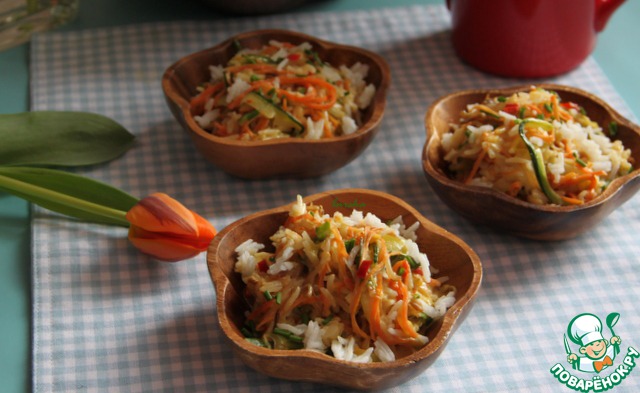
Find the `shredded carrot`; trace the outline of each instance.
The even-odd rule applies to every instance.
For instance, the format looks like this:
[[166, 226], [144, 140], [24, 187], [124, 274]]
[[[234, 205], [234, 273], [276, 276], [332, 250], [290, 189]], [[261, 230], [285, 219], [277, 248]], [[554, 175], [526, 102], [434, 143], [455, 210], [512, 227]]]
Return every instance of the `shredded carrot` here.
[[579, 175], [575, 173], [571, 172], [566, 175], [562, 175], [558, 183], [558, 187], [564, 187], [578, 184], [584, 181], [590, 180], [595, 176], [592, 172]]
[[329, 264], [330, 263], [327, 262], [323, 263], [318, 274], [317, 283], [316, 283], [318, 287], [324, 287], [325, 285], [324, 281], [326, 274], [330, 269], [329, 268]]
[[250, 88], [239, 94], [226, 106], [230, 109], [234, 109], [238, 107], [243, 101], [247, 94], [248, 94], [259, 89], [263, 89], [267, 91], [272, 90], [273, 86], [272, 82], [267, 80], [260, 80], [252, 83]]
[[417, 337], [417, 332], [416, 332], [408, 318], [408, 309], [409, 301], [408, 290], [406, 284], [406, 278], [405, 282], [401, 283], [400, 287], [402, 304], [399, 309], [396, 321], [400, 327], [403, 332], [408, 336], [413, 338]]
[[551, 100], [552, 112], [555, 119], [560, 119], [559, 110], [559, 106], [557, 100], [557, 96], [554, 94], [552, 94], [550, 100]]
[[214, 131], [213, 133], [218, 136], [227, 136], [230, 134], [226, 127], [221, 123], [214, 121], [212, 124]]
[[209, 86], [205, 89], [198, 95], [191, 99], [190, 103], [191, 111], [192, 115], [199, 115], [203, 113], [207, 101], [215, 94], [220, 91], [224, 88], [224, 82], [220, 82]]
[[516, 196], [520, 191], [522, 187], [522, 183], [519, 181], [516, 181], [512, 182], [508, 190], [508, 194], [511, 196]]
[[250, 122], [249, 123], [248, 121], [243, 124], [242, 123], [241, 130], [241, 135], [245, 134], [249, 134], [249, 135], [253, 134], [253, 133], [249, 126]]
[[577, 198], [570, 197], [566, 196], [561, 196], [562, 200], [569, 204], [576, 205], [584, 204], [583, 203], [583, 201]]
[[480, 165], [486, 154], [486, 150], [481, 150], [481, 151], [476, 159], [472, 168], [467, 177], [464, 181], [464, 184], [468, 184], [475, 176], [480, 166]]
[[254, 131], [255, 130], [256, 132], [267, 128], [269, 123], [269, 119], [263, 116], [260, 116], [255, 125]]
[[528, 137], [537, 137], [541, 139], [543, 141], [550, 144], [554, 142], [556, 138], [552, 135], [550, 135], [543, 131], [538, 128], [529, 128], [528, 130], [529, 132], [527, 136]]
[[289, 100], [303, 103], [310, 108], [315, 109], [320, 109], [324, 110], [329, 109], [334, 105], [337, 99], [337, 91], [334, 85], [321, 78], [313, 76], [301, 77], [294, 77], [282, 76], [280, 80], [281, 85], [317, 86], [324, 89], [327, 95], [322, 101], [318, 101], [320, 96], [307, 94], [303, 95], [295, 94], [281, 89], [278, 93], [286, 96]]
[[566, 139], [563, 139], [562, 142], [564, 146], [565, 152], [565, 156], [568, 157], [572, 157], [573, 153], [570, 141]]
[[273, 314], [271, 311], [273, 306], [277, 305], [275, 299], [267, 301], [260, 306], [255, 309], [247, 316], [247, 320], [256, 322], [256, 328], [262, 328], [266, 324], [268, 324], [270, 319], [269, 317], [275, 315], [275, 311]]
[[543, 114], [544, 114], [544, 112], [541, 108], [536, 105], [530, 104], [525, 104], [524, 106], [530, 111], [532, 115]]
[[370, 337], [360, 328], [356, 318], [358, 310], [360, 307], [361, 299], [363, 291], [366, 285], [366, 280], [361, 280], [358, 284], [353, 299], [351, 300], [350, 315], [351, 326], [355, 334], [356, 334], [366, 339], [370, 339]]
[[401, 283], [397, 280], [390, 280], [388, 284], [389, 288], [393, 290], [397, 293], [396, 300], [400, 300], [401, 297], [399, 284]]
[[334, 136], [333, 132], [331, 128], [330, 123], [329, 121], [325, 121], [323, 127], [323, 136], [324, 138], [328, 138]]

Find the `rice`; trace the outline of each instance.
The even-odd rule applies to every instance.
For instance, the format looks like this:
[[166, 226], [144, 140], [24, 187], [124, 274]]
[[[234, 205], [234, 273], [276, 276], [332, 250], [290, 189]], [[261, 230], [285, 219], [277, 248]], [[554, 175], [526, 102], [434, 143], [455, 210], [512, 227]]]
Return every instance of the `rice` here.
[[305, 203], [300, 195], [291, 206], [287, 219], [270, 238], [272, 251], [265, 251], [267, 247], [249, 239], [235, 249], [238, 256], [235, 267], [247, 287], [244, 292], [252, 306], [246, 315], [246, 323], [243, 329], [248, 338], [270, 348], [283, 349], [306, 349], [327, 353], [339, 359], [355, 362], [378, 362], [391, 361], [414, 351], [429, 341], [424, 331], [435, 320], [442, 317], [455, 301], [455, 288], [430, 277], [432, 273], [427, 255], [419, 249], [416, 232], [419, 228], [418, 221], [407, 227], [400, 216], [386, 223], [377, 216], [355, 209], [347, 216], [337, 212], [332, 215], [325, 214], [322, 207]]

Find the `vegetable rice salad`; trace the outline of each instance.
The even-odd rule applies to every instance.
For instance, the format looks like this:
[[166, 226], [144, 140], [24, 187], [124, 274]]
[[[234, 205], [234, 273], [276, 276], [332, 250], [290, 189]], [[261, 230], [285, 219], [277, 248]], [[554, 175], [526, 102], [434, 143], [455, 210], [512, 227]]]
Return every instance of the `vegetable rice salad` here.
[[330, 216], [324, 213], [322, 206], [306, 205], [299, 195], [297, 201], [292, 205], [287, 220], [270, 238], [274, 252], [264, 251], [266, 246], [249, 239], [236, 248], [238, 256], [235, 268], [246, 285], [245, 297], [252, 306], [246, 315], [246, 322], [242, 330], [248, 340], [257, 345], [277, 349], [309, 349], [329, 354], [338, 359], [356, 362], [370, 362], [391, 361], [414, 352], [427, 343], [426, 329], [435, 320], [442, 317], [446, 311], [455, 301], [455, 289], [446, 283], [447, 277], [432, 278], [428, 258], [417, 246], [415, 232], [418, 222], [407, 229], [400, 218], [385, 224], [375, 215], [354, 210], [349, 217], [337, 212]]
[[452, 177], [467, 184], [492, 188], [534, 204], [580, 205], [600, 195], [611, 181], [632, 171], [631, 151], [625, 148], [619, 140], [610, 140], [616, 136], [617, 127], [615, 123], [604, 125], [606, 130], [591, 120], [580, 106], [572, 102], [562, 102], [557, 93], [533, 87], [529, 91], [516, 93], [508, 97], [501, 96], [488, 98], [483, 102], [470, 105], [460, 114], [460, 123], [452, 125], [450, 131], [442, 136], [445, 160]]
[[271, 41], [260, 49], [240, 48], [226, 65], [210, 65], [211, 80], [199, 88], [199, 92], [191, 101], [191, 113], [202, 128], [217, 136], [238, 138], [244, 140], [264, 140], [278, 138], [298, 137], [312, 140], [352, 134], [358, 130], [361, 124], [361, 111], [369, 107], [376, 90], [374, 85], [366, 82], [368, 66], [359, 62], [348, 67], [344, 65], [337, 67], [322, 61], [310, 43], [295, 45], [285, 42]]

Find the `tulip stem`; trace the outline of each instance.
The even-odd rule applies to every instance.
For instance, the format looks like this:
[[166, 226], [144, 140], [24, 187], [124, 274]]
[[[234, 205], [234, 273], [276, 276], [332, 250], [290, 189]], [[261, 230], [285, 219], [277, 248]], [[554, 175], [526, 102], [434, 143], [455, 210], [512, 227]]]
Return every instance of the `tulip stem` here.
[[31, 200], [36, 199], [42, 201], [52, 202], [56, 204], [69, 207], [96, 215], [108, 219], [117, 225], [128, 227], [129, 223], [126, 219], [126, 212], [91, 202], [49, 189], [28, 183], [6, 176], [0, 174], [0, 188], [9, 192], [14, 193], [25, 199]]

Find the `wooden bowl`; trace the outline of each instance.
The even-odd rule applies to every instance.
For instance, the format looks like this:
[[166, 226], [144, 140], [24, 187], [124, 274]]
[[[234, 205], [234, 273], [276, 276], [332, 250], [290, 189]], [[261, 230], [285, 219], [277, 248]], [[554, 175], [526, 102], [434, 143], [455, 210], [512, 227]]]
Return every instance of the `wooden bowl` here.
[[[162, 84], [166, 100], [173, 114], [191, 137], [198, 151], [208, 160], [229, 174], [248, 179], [260, 179], [277, 177], [300, 178], [318, 177], [339, 169], [357, 157], [369, 144], [377, 132], [377, 127], [382, 118], [386, 102], [386, 94], [390, 81], [390, 72], [387, 64], [379, 55], [363, 49], [328, 42], [301, 33], [282, 30], [262, 30], [238, 34], [211, 48], [191, 54], [179, 60], [168, 68], [163, 75]], [[358, 131], [349, 135], [317, 140], [306, 140], [298, 138], [275, 139], [263, 141], [246, 141], [215, 136], [201, 128], [190, 113], [189, 101], [196, 93], [196, 87], [210, 79], [209, 65], [225, 64], [237, 51], [235, 42], [239, 42], [243, 47], [258, 48], [267, 44], [271, 39], [296, 44], [310, 42], [323, 60], [335, 66], [344, 65], [350, 66], [357, 62], [370, 66], [367, 81], [376, 87], [376, 92], [371, 104], [363, 113], [362, 124]]]
[[[472, 90], [462, 91], [442, 97], [429, 107], [425, 119], [427, 138], [423, 151], [422, 162], [425, 175], [436, 194], [451, 208], [470, 221], [486, 225], [522, 237], [540, 240], [554, 241], [572, 238], [590, 229], [634, 195], [640, 186], [640, 169], [635, 169], [630, 173], [613, 181], [601, 195], [585, 204], [577, 206], [537, 205], [523, 201], [492, 189], [476, 186], [468, 186], [447, 176], [441, 143], [441, 136], [449, 130], [450, 124], [459, 122], [459, 113], [469, 104], [481, 102], [488, 96], [502, 95], [507, 96], [519, 91], [528, 91], [531, 86], [519, 86], [504, 89], [488, 90]], [[640, 128], [619, 114], [601, 99], [585, 91], [572, 87], [553, 84], [539, 84], [538, 87], [558, 92], [563, 101], [572, 101], [584, 107], [589, 117], [606, 129], [612, 120], [618, 123], [617, 139], [621, 140], [625, 148], [630, 148], [636, 168], [640, 163]]]
[[346, 189], [321, 193], [305, 198], [305, 202], [323, 206], [326, 213], [331, 214], [337, 211], [350, 216], [352, 209], [341, 206], [356, 203], [360, 211], [373, 213], [383, 220], [391, 219], [402, 216], [407, 226], [419, 220], [420, 226], [417, 232], [419, 249], [426, 253], [432, 266], [438, 269], [438, 276], [450, 276], [448, 283], [456, 287], [456, 303], [428, 331], [429, 343], [412, 355], [391, 362], [362, 364], [338, 360], [328, 355], [308, 350], [276, 350], [263, 348], [247, 342], [240, 331], [244, 321], [244, 314], [248, 307], [242, 296], [244, 285], [239, 274], [234, 272], [234, 265], [237, 258], [234, 249], [249, 238], [264, 244], [270, 244], [269, 238], [284, 222], [288, 216], [290, 205], [257, 213], [232, 223], [216, 236], [209, 248], [207, 256], [208, 267], [216, 290], [218, 322], [235, 352], [249, 367], [270, 376], [289, 380], [313, 382], [357, 389], [381, 389], [402, 383], [419, 374], [435, 361], [460, 323], [469, 311], [480, 285], [482, 274], [481, 262], [473, 250], [457, 237], [431, 222], [414, 209], [398, 198], [381, 192], [358, 189]]

